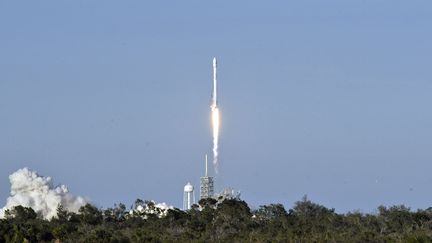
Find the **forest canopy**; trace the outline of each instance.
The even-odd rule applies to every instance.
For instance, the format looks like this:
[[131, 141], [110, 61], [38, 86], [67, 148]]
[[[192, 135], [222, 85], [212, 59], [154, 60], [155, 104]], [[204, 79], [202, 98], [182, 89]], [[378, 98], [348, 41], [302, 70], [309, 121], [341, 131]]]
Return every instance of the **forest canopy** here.
[[17, 206], [6, 212], [5, 218], [0, 220], [0, 242], [175, 242], [332, 242], [432, 242], [432, 208], [414, 211], [403, 205], [387, 207], [383, 206], [378, 207], [376, 214], [368, 214], [357, 212], [351, 212], [343, 214], [336, 213], [334, 209], [317, 204], [304, 197], [295, 203], [293, 208], [287, 210], [282, 204], [274, 204], [264, 205], [252, 210], [245, 201], [233, 199], [219, 201], [212, 199], [206, 199], [200, 200], [198, 205], [193, 205], [192, 210], [184, 211], [175, 208], [169, 209], [165, 212], [160, 211], [153, 202], [137, 199], [132, 208], [142, 207], [147, 210], [128, 210], [124, 204], [115, 205], [111, 208], [101, 209], [89, 204], [81, 207], [78, 213], [69, 212], [59, 205], [57, 209], [57, 216], [49, 220], [44, 219], [31, 208]]

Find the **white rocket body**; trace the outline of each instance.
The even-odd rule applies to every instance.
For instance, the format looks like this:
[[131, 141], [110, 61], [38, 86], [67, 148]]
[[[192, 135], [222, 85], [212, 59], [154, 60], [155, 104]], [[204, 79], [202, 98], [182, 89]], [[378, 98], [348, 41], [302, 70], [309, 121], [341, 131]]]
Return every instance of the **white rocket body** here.
[[217, 61], [215, 57], [213, 60], [213, 88], [212, 103], [211, 108], [216, 108], [217, 106]]
[[217, 61], [215, 57], [213, 60], [213, 91], [211, 109], [211, 119], [213, 131], [213, 162], [216, 174], [217, 172], [218, 174], [218, 148], [220, 121], [220, 117], [217, 98]]

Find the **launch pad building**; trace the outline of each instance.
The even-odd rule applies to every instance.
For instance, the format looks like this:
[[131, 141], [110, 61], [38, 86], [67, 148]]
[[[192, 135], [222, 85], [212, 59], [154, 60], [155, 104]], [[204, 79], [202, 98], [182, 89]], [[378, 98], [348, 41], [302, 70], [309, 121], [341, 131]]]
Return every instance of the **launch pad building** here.
[[205, 174], [204, 176], [200, 178], [200, 199], [211, 198], [213, 197], [214, 193], [214, 178], [209, 176], [208, 175], [208, 163], [207, 154], [205, 157]]

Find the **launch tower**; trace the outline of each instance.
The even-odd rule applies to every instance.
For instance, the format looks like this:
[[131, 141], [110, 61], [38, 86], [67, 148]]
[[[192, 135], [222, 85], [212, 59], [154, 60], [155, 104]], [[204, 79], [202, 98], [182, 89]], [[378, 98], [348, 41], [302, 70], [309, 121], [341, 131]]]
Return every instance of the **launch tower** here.
[[213, 197], [214, 193], [214, 181], [213, 177], [208, 176], [208, 163], [207, 154], [205, 157], [205, 176], [201, 177], [200, 180], [200, 199], [210, 198]]

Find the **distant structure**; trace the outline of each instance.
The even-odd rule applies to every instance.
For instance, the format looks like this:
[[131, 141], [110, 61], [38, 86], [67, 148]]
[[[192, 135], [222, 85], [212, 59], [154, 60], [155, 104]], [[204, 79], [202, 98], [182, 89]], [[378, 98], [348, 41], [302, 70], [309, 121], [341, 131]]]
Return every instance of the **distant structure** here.
[[240, 200], [241, 191], [237, 191], [232, 188], [226, 188], [218, 194], [213, 197], [219, 201], [217, 202], [221, 202], [225, 200], [225, 199], [229, 199]]
[[188, 182], [184, 187], [183, 205], [183, 210], [190, 210], [192, 205], [195, 204], [195, 199], [194, 188], [190, 182]]
[[212, 198], [214, 194], [214, 182], [213, 177], [209, 177], [208, 174], [208, 159], [206, 154], [205, 159], [205, 176], [201, 177], [200, 180], [200, 199]]

